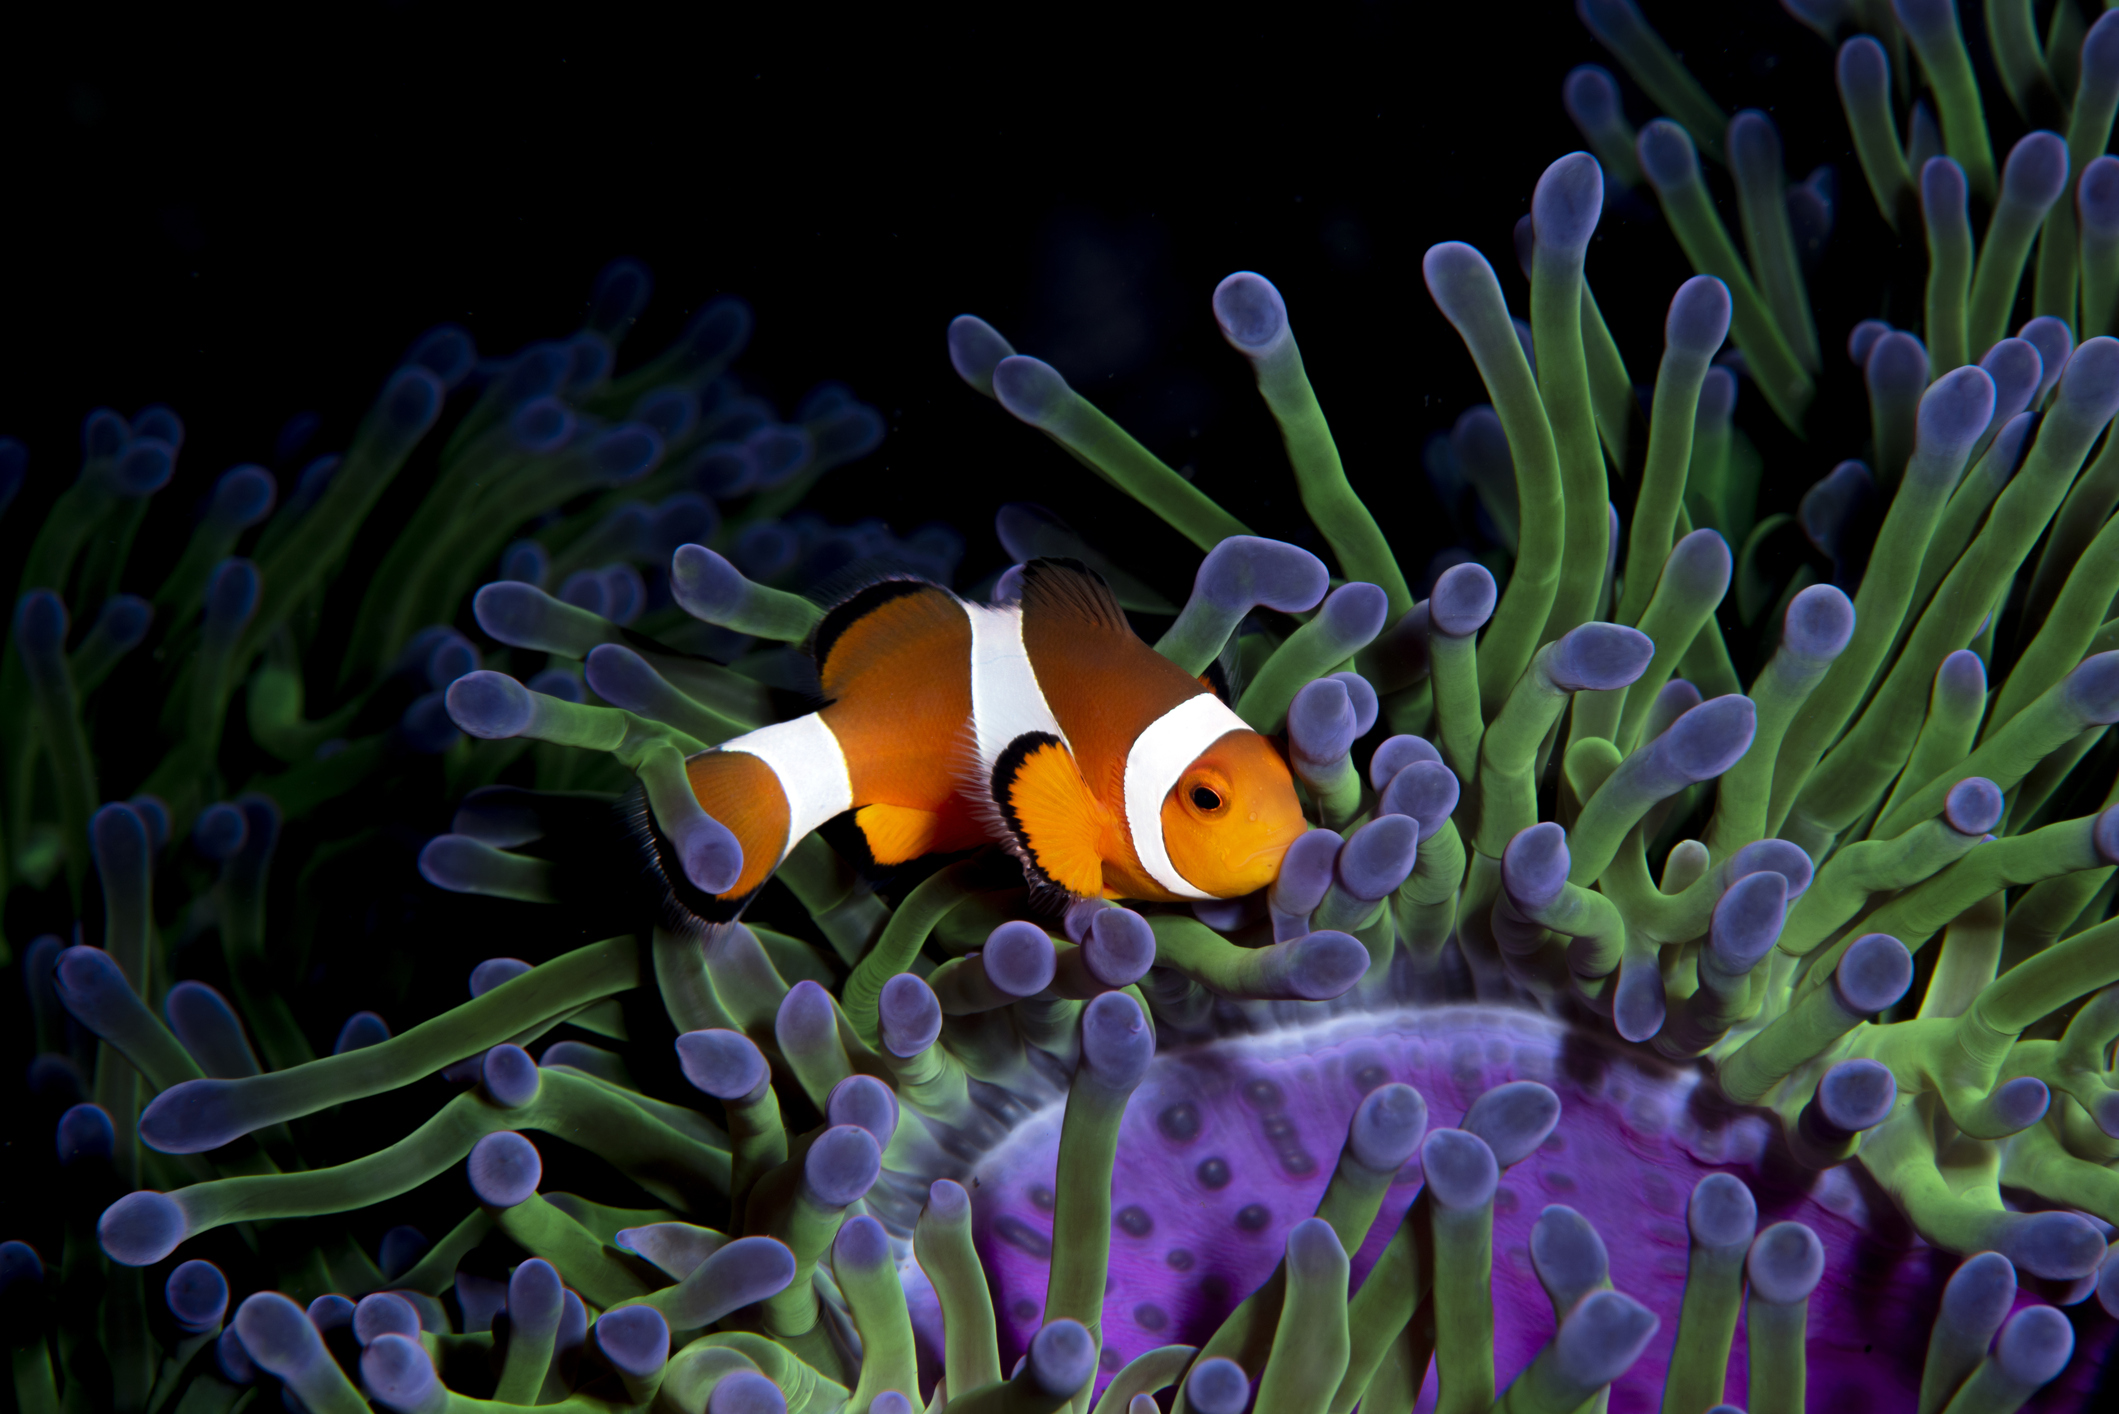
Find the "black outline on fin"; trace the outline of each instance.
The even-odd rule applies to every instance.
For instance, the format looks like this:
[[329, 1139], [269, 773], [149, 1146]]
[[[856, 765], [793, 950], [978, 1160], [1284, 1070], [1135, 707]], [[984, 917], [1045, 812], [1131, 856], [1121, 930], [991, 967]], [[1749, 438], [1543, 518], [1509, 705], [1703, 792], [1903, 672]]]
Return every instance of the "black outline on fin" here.
[[822, 679], [831, 649], [853, 624], [888, 603], [924, 590], [941, 588], [926, 580], [906, 578], [880, 580], [856, 592], [827, 611], [811, 634], [809, 650]]

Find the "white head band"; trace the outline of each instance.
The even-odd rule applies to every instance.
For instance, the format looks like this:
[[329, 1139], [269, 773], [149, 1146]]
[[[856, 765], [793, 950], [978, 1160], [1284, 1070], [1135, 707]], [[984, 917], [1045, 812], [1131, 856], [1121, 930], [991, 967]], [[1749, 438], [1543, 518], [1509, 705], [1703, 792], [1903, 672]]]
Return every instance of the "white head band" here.
[[1164, 839], [1161, 806], [1188, 766], [1216, 741], [1233, 730], [1248, 730], [1248, 725], [1212, 692], [1202, 692], [1187, 699], [1147, 726], [1129, 750], [1124, 775], [1124, 799], [1127, 822], [1138, 857], [1149, 876], [1167, 891], [1185, 899], [1204, 900], [1214, 898], [1186, 881], [1171, 862]]

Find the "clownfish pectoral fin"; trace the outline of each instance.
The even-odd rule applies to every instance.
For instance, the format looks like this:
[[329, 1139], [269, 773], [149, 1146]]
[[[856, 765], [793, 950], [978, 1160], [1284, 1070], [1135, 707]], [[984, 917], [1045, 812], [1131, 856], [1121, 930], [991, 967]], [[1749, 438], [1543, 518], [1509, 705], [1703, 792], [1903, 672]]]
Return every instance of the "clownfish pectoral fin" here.
[[1074, 895], [1096, 897], [1103, 893], [1103, 863], [1101, 847], [1109, 817], [1084, 780], [1070, 751], [1056, 736], [1033, 731], [1016, 738], [995, 762], [991, 778], [992, 796], [1010, 833], [1011, 841], [1036, 882], [1048, 882]]
[[911, 807], [877, 803], [860, 807], [854, 814], [854, 822], [861, 831], [873, 861], [880, 866], [900, 864], [936, 850], [938, 841], [944, 832], [944, 822], [941, 814]]

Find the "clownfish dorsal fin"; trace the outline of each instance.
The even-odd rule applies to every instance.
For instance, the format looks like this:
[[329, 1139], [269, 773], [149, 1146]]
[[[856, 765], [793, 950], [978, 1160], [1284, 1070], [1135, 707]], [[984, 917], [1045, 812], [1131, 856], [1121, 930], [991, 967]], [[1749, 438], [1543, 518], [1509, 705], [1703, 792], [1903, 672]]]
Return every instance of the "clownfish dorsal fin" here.
[[1026, 563], [1023, 573], [1022, 606], [1026, 620], [1034, 618], [1070, 621], [1095, 632], [1122, 634], [1130, 638], [1135, 636], [1122, 608], [1105, 580], [1080, 562], [1070, 558], [1041, 558]]
[[1090, 790], [1066, 745], [1050, 733], [1030, 732], [1017, 737], [996, 760], [991, 776], [992, 795], [1008, 830], [1011, 844], [1036, 884], [1049, 884], [1076, 896], [1099, 897], [1103, 889], [1102, 844], [1110, 814]]

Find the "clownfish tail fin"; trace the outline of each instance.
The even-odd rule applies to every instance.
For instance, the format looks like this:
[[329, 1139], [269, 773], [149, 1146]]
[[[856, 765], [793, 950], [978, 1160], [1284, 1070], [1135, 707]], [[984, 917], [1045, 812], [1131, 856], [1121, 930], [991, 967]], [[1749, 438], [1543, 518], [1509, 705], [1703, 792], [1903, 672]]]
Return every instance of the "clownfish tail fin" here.
[[662, 894], [661, 922], [675, 930], [694, 931], [735, 920], [777, 866], [789, 843], [790, 811], [786, 793], [771, 767], [757, 756], [738, 751], [715, 750], [695, 755], [685, 763], [686, 779], [698, 808], [734, 835], [744, 854], [741, 869], [733, 885], [715, 894], [700, 887], [688, 876], [681, 847], [650, 807], [645, 787], [637, 783], [622, 801], [647, 871]]

